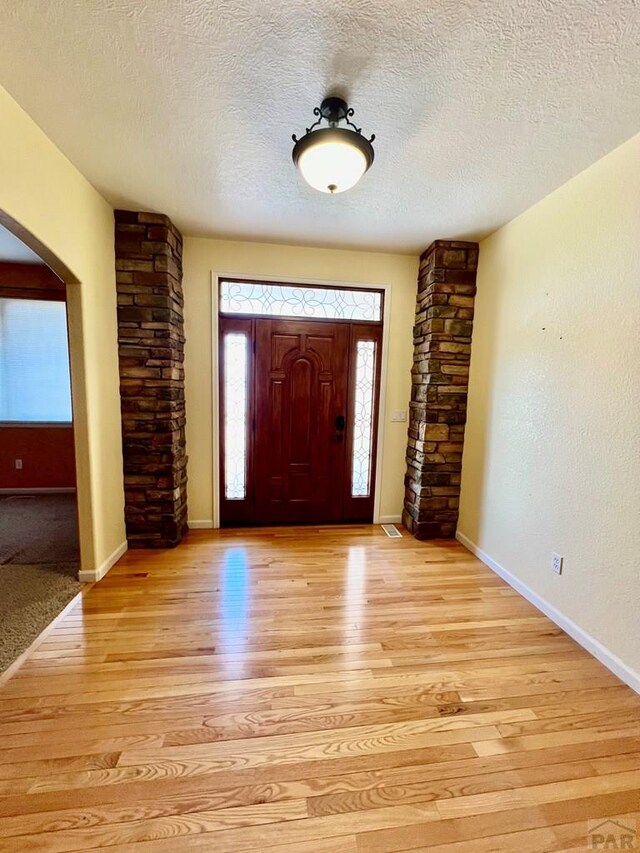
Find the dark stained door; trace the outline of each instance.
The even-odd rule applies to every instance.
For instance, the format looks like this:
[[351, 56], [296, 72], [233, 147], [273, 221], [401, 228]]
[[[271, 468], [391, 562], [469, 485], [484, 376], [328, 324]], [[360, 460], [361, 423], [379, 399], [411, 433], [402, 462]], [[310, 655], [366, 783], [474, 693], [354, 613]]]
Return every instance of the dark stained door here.
[[349, 324], [336, 322], [282, 319], [256, 319], [255, 324], [255, 375], [254, 398], [255, 406], [254, 459], [255, 507], [254, 521], [259, 524], [282, 523], [310, 523], [340, 521], [343, 516], [343, 496], [345, 492], [347, 396], [350, 329]]

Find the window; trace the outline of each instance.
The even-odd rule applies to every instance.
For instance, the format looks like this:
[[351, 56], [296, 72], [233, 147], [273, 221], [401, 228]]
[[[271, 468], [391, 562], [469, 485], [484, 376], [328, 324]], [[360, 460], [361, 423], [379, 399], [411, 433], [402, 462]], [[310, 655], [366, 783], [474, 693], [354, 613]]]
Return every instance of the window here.
[[355, 401], [352, 463], [352, 486], [351, 493], [353, 497], [366, 497], [370, 495], [374, 405], [375, 368], [376, 362], [375, 354], [377, 345], [372, 340], [361, 340], [357, 342], [356, 354]]
[[246, 496], [247, 424], [247, 335], [242, 333], [227, 333], [224, 337], [224, 452], [225, 498], [229, 500], [243, 500]]
[[65, 302], [24, 299], [0, 298], [0, 421], [27, 422], [72, 422], [72, 413]]
[[352, 290], [304, 285], [287, 285], [275, 283], [230, 281], [220, 282], [220, 313], [242, 314], [270, 316], [368, 321], [380, 322], [382, 318], [382, 294], [378, 291]]

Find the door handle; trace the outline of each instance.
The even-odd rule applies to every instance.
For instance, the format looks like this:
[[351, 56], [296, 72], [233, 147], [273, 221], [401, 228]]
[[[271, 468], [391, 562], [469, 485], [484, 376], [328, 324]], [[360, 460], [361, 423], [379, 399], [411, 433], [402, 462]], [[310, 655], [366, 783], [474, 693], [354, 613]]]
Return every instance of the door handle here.
[[346, 420], [344, 415], [338, 415], [335, 420], [335, 427], [337, 431], [344, 431], [345, 427]]

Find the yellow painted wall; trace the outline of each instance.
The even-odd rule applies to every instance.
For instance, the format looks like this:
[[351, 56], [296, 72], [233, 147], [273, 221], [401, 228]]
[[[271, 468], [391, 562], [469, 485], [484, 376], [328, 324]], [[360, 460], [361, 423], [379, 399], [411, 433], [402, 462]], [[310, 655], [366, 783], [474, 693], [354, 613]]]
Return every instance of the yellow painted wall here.
[[[468, 420], [465, 442], [459, 530], [493, 559], [613, 653], [628, 667], [640, 672], [640, 307], [640, 136], [636, 136], [481, 243], [471, 368]], [[565, 556], [564, 573], [559, 577], [549, 570], [552, 550]]]
[[184, 278], [186, 350], [185, 359], [186, 383], [189, 516], [191, 520], [208, 521], [213, 520], [212, 395], [212, 365], [214, 357], [212, 339], [212, 273], [274, 277], [290, 280], [302, 279], [332, 282], [360, 282], [374, 285], [391, 284], [391, 312], [389, 330], [389, 350], [385, 406], [384, 444], [382, 454], [381, 517], [400, 516], [403, 501], [407, 423], [390, 423], [390, 413], [394, 410], [407, 410], [410, 393], [410, 370], [412, 362], [412, 328], [414, 320], [418, 257], [410, 256], [219, 240], [186, 237], [184, 243]]
[[124, 541], [122, 462], [117, 352], [117, 323], [112, 209], [3, 88], [0, 88], [0, 210], [38, 241], [40, 251], [55, 256], [77, 282], [69, 286], [69, 324], [72, 347], [72, 376], [74, 396], [74, 419], [79, 459], [78, 488], [83, 569], [94, 569], [104, 562]]

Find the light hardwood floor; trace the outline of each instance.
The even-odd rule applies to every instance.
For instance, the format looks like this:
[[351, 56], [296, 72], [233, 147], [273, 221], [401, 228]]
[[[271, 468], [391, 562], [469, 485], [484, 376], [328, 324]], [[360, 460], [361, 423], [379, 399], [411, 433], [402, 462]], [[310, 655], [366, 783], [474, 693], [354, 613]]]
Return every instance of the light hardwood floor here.
[[176, 853], [195, 849], [217, 853], [393, 853], [397, 851], [534, 853], [587, 850], [587, 822], [614, 818], [631, 825], [640, 807], [640, 699], [456, 542], [418, 543], [408, 536], [392, 541], [375, 526], [249, 531], [193, 531], [176, 551], [130, 553], [60, 621], [0, 691], [0, 852], [102, 850], [114, 853]]

